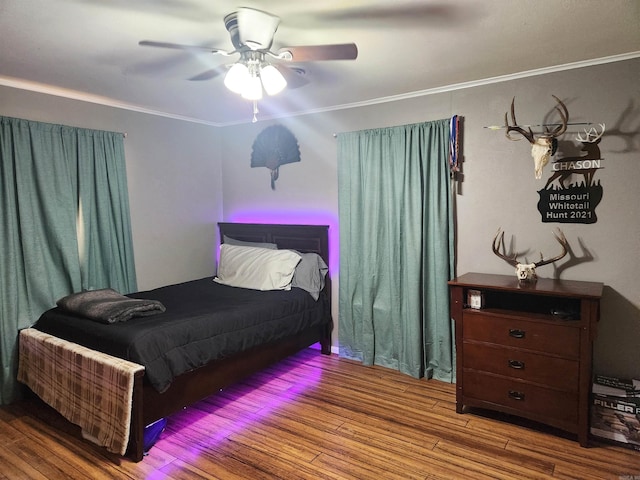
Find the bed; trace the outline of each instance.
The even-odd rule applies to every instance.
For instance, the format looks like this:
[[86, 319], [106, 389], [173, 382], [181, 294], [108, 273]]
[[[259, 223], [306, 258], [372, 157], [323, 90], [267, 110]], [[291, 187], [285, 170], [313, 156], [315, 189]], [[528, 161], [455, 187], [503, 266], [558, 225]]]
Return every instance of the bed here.
[[[218, 277], [212, 277], [127, 295], [132, 300], [158, 302], [166, 310], [114, 323], [89, 321], [55, 307], [44, 314], [32, 328], [20, 332], [19, 380], [72, 422], [82, 425], [74, 420], [75, 411], [63, 412], [72, 402], [108, 402], [98, 413], [117, 412], [123, 424], [113, 426], [127, 441], [125, 453], [136, 461], [142, 460], [145, 452], [145, 428], [245, 377], [318, 342], [322, 354], [331, 354], [331, 279], [326, 275], [322, 284], [309, 289], [294, 278], [290, 288], [273, 290], [241, 287], [234, 284], [237, 264], [231, 263], [231, 255], [266, 254], [265, 248], [272, 249], [267, 258], [294, 253], [304, 258], [316, 258], [325, 268], [329, 263], [328, 226], [231, 223], [219, 223], [221, 252], [225, 252], [218, 265]], [[43, 383], [49, 384], [66, 375], [63, 392], [58, 390], [47, 400], [41, 392]], [[187, 337], [196, 348], [186, 352], [186, 359], [172, 352], [181, 348]], [[102, 444], [88, 427], [82, 434], [96, 443]], [[161, 335], [158, 345], [147, 339], [152, 336]], [[110, 398], [120, 388], [124, 394], [116, 399]], [[296, 276], [301, 270], [301, 262], [296, 265]], [[222, 327], [223, 320], [234, 327]], [[223, 278], [226, 264], [229, 275]]]

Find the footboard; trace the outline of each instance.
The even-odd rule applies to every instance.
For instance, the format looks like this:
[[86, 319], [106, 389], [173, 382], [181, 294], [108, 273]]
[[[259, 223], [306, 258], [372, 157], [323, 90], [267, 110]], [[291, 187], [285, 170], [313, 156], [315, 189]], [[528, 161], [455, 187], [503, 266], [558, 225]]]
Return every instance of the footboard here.
[[26, 385], [46, 403], [56, 410], [72, 423], [81, 427], [84, 437], [114, 453], [124, 455], [128, 445], [132, 422], [132, 412], [134, 384], [141, 384], [144, 373], [144, 366], [99, 352], [30, 328], [21, 331], [19, 338], [19, 359], [18, 380]]

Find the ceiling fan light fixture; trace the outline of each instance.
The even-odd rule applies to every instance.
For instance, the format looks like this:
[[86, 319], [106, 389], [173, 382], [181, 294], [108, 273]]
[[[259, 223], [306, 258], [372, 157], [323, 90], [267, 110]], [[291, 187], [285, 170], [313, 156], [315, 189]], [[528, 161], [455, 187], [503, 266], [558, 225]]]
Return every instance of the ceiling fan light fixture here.
[[275, 66], [267, 64], [261, 68], [260, 75], [264, 89], [268, 95], [272, 96], [281, 92], [287, 85], [286, 80], [280, 71]]
[[[240, 58], [229, 69], [224, 77], [224, 83], [227, 89], [237, 94], [253, 103], [253, 122], [257, 121], [257, 105], [265, 93], [271, 96], [276, 95], [286, 88], [298, 88], [309, 82], [304, 78], [305, 70], [294, 66], [285, 66], [278, 62], [274, 66], [268, 62], [266, 58], [289, 62], [299, 62], [337, 60], [356, 60], [358, 53], [356, 43], [296, 46], [282, 47], [276, 54], [271, 49], [274, 37], [280, 22], [280, 18], [267, 12], [247, 7], [241, 7], [224, 17], [224, 24], [230, 36], [234, 50], [230, 51], [209, 47], [143, 40], [138, 45], [194, 51], [207, 51], [212, 54], [227, 56], [239, 54]], [[217, 76], [223, 71], [220, 66], [189, 78], [194, 81], [208, 80]]]
[[247, 86], [251, 79], [251, 75], [248, 68], [245, 64], [238, 62], [231, 67], [225, 76], [224, 83], [227, 88], [234, 93], [241, 94], [246, 90]]

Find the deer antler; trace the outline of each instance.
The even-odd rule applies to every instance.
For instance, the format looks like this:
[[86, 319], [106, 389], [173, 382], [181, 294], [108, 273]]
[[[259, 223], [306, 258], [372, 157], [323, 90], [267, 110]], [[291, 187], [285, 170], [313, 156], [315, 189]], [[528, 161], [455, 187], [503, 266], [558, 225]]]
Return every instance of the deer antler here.
[[504, 260], [511, 265], [515, 267], [519, 264], [515, 254], [511, 256], [506, 256], [506, 249], [504, 254], [499, 251], [501, 243], [504, 249], [504, 231], [501, 231], [501, 228], [499, 228], [493, 240], [492, 247], [493, 253]]
[[558, 125], [552, 132], [547, 128], [545, 128], [546, 131], [545, 136], [549, 137], [554, 138], [562, 134], [566, 131], [568, 123], [569, 117], [568, 109], [565, 105], [559, 98], [554, 95], [552, 95], [559, 105], [560, 106], [556, 105], [555, 108], [561, 116], [562, 120], [562, 124]]
[[[517, 138], [512, 138], [509, 134], [509, 132], [518, 132], [532, 144], [536, 142], [535, 136], [530, 127], [529, 126], [528, 131], [517, 125], [517, 121], [515, 115], [515, 106], [514, 108], [515, 96], [512, 100], [510, 112], [511, 112], [511, 119], [513, 123], [513, 126], [509, 125], [507, 114], [505, 112], [505, 126], [506, 130], [505, 135], [509, 140], [520, 140]], [[554, 138], [564, 133], [567, 128], [569, 117], [568, 109], [560, 99], [554, 95], [552, 95], [559, 105], [556, 105], [555, 108], [561, 116], [562, 123], [558, 125], [552, 130], [545, 126], [545, 132], [542, 136], [548, 138]]]
[[532, 144], [535, 142], [534, 135], [530, 127], [527, 131], [517, 125], [517, 121], [515, 115], [514, 107], [515, 97], [513, 97], [511, 105], [511, 118], [514, 125], [512, 127], [508, 122], [507, 114], [505, 111], [505, 126], [506, 130], [505, 135], [509, 140], [516, 141], [521, 139], [516, 138], [512, 138], [509, 134], [509, 132], [514, 131], [521, 134], [525, 138]]
[[540, 261], [533, 263], [537, 267], [549, 264], [561, 259], [567, 254], [568, 250], [568, 242], [563, 232], [558, 228], [558, 234], [552, 232], [557, 241], [561, 244], [562, 248], [562, 252], [555, 257], [545, 260], [544, 260], [543, 256], [541, 251], [540, 253]]
[[[579, 141], [583, 143], [596, 143], [603, 135], [605, 131], [605, 123], [598, 124], [602, 130], [598, 135], [597, 130], [594, 126], [588, 130], [584, 128], [584, 132], [587, 138], [582, 138], [581, 134], [578, 134], [575, 138]], [[592, 137], [593, 134], [593, 139]]]

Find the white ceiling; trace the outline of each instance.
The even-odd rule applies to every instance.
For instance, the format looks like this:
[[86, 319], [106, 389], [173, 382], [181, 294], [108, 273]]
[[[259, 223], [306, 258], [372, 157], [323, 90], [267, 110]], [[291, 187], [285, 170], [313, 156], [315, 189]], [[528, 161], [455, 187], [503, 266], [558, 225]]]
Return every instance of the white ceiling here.
[[0, 0], [0, 84], [217, 125], [226, 125], [251, 121], [251, 103], [226, 90], [222, 76], [206, 81], [192, 81], [188, 78], [237, 58], [138, 46], [142, 39], [233, 49], [222, 18], [242, 5], [268, 11], [282, 18], [272, 47], [356, 42], [359, 52], [357, 60], [295, 64], [305, 69], [308, 84], [259, 102], [262, 118], [362, 105], [466, 86], [503, 78], [640, 56], [640, 0], [358, 0], [270, 1], [185, 0]]

